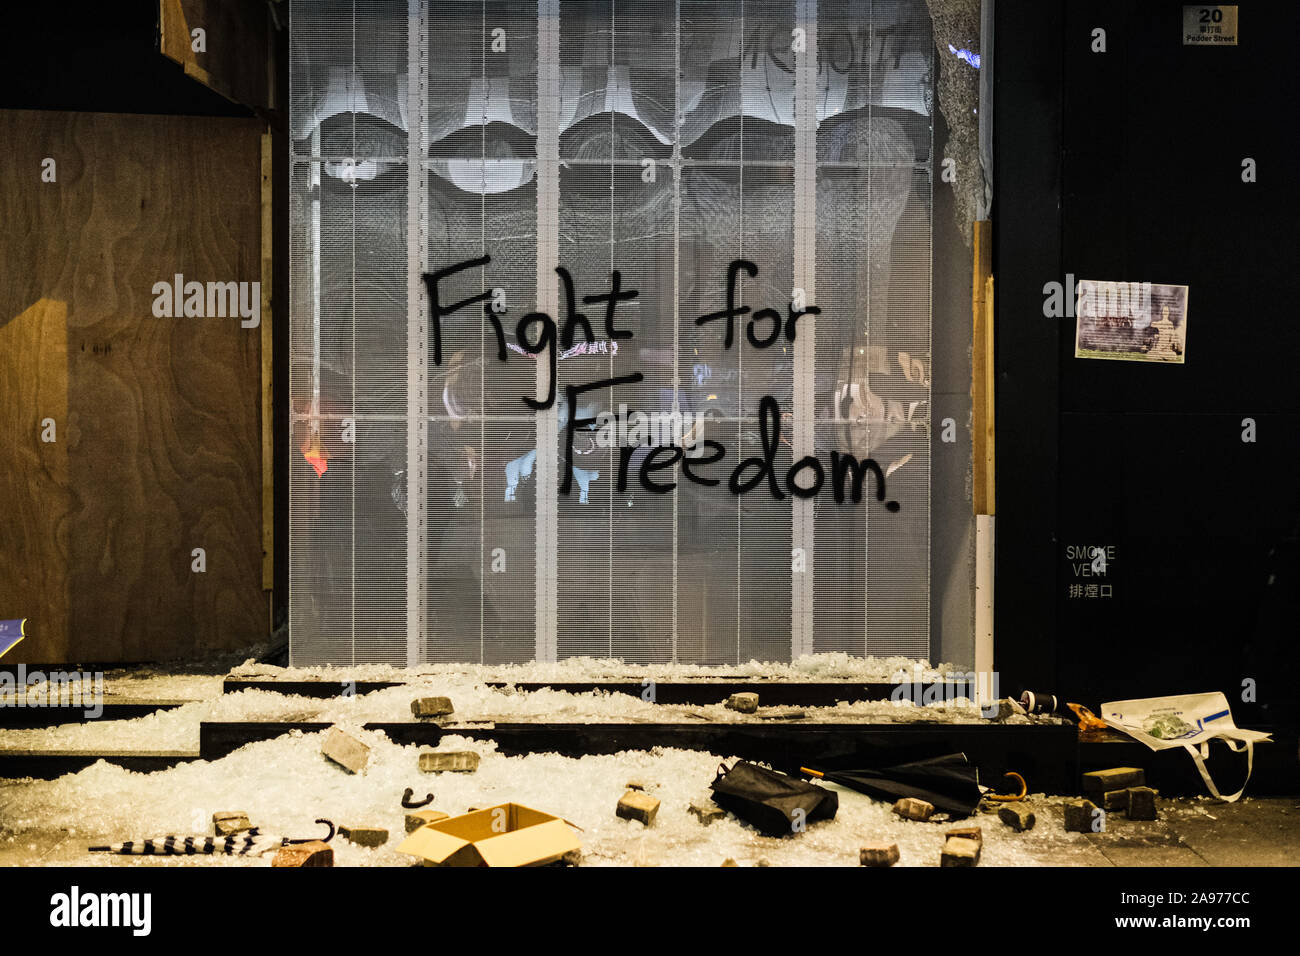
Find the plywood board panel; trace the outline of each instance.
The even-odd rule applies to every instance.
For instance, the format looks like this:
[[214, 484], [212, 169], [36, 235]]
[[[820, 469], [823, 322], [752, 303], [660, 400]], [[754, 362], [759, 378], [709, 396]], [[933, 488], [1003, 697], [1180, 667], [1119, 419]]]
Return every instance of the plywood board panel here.
[[0, 369], [4, 370], [0, 393], [0, 477], [0, 533], [0, 618], [28, 618], [27, 639], [8, 655], [6, 663], [30, 652], [31, 646], [42, 646], [58, 660], [66, 653], [68, 602], [67, 566], [69, 514], [74, 502], [69, 484], [66, 327], [67, 302], [42, 298], [16, 316], [8, 310], [0, 314]]
[[992, 229], [990, 220], [974, 222], [973, 274], [972, 279], [972, 399], [973, 509], [975, 514], [991, 515], [995, 513], [994, 468], [994, 355], [993, 320]]
[[[65, 113], [0, 112], [0, 140], [11, 145], [0, 159], [0, 210], [8, 227], [0, 238], [0, 317], [16, 316], [22, 349], [0, 353], [0, 411], [20, 427], [6, 435], [13, 497], [22, 537], [2, 545], [4, 567], [31, 565], [67, 589], [62, 611], [31, 577], [1, 593], [22, 614], [35, 605], [46, 619], [32, 621], [32, 637], [17, 648], [24, 660], [97, 662], [172, 659], [247, 646], [266, 634], [266, 604], [261, 589], [261, 330], [242, 327], [240, 317], [157, 317], [155, 285], [182, 273], [186, 281], [247, 283], [249, 298], [258, 298], [261, 267], [260, 123], [251, 120]], [[54, 451], [39, 451], [34, 401], [57, 393], [60, 373], [67, 401]], [[39, 335], [23, 324], [34, 304], [44, 302]], [[66, 456], [66, 479], [40, 455]], [[45, 157], [56, 161], [54, 182], [40, 181]], [[193, 549], [204, 548], [206, 570], [193, 571]], [[40, 383], [39, 396], [27, 382], [35, 375]]]
[[261, 135], [261, 322], [260, 328], [261, 372], [262, 527], [262, 588], [270, 592], [274, 586], [274, 449], [272, 309], [273, 265], [273, 169], [272, 136], [267, 131]]

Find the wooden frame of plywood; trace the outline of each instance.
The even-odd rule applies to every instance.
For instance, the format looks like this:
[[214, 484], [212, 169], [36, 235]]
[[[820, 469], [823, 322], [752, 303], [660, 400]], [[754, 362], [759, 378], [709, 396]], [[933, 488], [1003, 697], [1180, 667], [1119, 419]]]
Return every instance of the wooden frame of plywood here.
[[[981, 674], [994, 674], [995, 508], [994, 458], [995, 413], [994, 310], [994, 278], [992, 274], [992, 230], [990, 220], [981, 220], [973, 224], [972, 309], [972, 463], [973, 485], [972, 503], [976, 521], [975, 642], [975, 670]], [[980, 699], [981, 706], [991, 702], [986, 699]]]
[[[187, 75], [230, 100], [255, 109], [274, 108], [274, 34], [270, 10], [259, 0], [159, 0], [159, 44], [162, 54], [179, 64]], [[265, 66], [260, 69], [248, 69], [249, 52], [264, 50]], [[195, 51], [193, 32], [196, 28], [204, 31], [204, 50]]]
[[262, 527], [262, 589], [271, 592], [274, 586], [274, 426], [272, 304], [274, 247], [273, 242], [273, 163], [272, 136], [268, 129], [261, 138], [261, 397]]
[[994, 279], [992, 273], [992, 232], [990, 220], [974, 222], [974, 241], [972, 291], [973, 332], [972, 339], [972, 400], [973, 512], [978, 515], [994, 515], [996, 511], [994, 466], [995, 458], [995, 375], [994, 352]]

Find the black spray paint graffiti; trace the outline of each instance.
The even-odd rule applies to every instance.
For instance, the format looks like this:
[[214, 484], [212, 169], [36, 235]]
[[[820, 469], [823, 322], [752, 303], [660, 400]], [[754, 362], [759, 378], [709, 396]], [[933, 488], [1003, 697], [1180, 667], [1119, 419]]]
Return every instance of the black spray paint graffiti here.
[[[759, 407], [760, 437], [764, 454], [740, 460], [729, 477], [728, 488], [733, 495], [744, 495], [764, 483], [773, 499], [816, 497], [827, 479], [824, 467], [815, 456], [805, 456], [790, 466], [781, 485], [774, 460], [781, 443], [781, 409], [776, 397], [762, 396]], [[590, 318], [577, 310], [577, 299], [571, 275], [565, 268], [555, 267], [564, 289], [566, 316], [562, 328], [545, 312], [528, 312], [518, 320], [514, 336], [525, 351], [534, 356], [546, 353], [550, 375], [546, 400], [522, 395], [522, 401], [532, 410], [550, 409], [556, 402], [558, 352], [572, 348], [579, 328], [589, 344], [596, 341]], [[433, 335], [433, 363], [442, 364], [442, 319], [480, 301], [496, 336], [498, 361], [506, 363], [509, 354], [500, 314], [491, 307], [492, 289], [450, 304], [443, 304], [439, 284], [457, 273], [489, 265], [489, 254], [422, 275], [429, 296]], [[681, 446], [654, 446], [642, 460], [636, 477], [644, 490], [659, 495], [676, 489], [676, 482], [659, 482], [651, 476], [679, 464], [686, 479], [709, 488], [722, 482], [695, 471], [724, 459], [727, 450], [721, 443], [705, 438], [701, 443], [708, 453], [688, 457]], [[875, 496], [891, 513], [901, 510], [898, 501], [885, 501], [885, 475], [876, 460], [831, 452], [830, 482], [834, 501], [860, 503], [867, 473], [875, 478]], [[579, 385], [565, 385], [568, 414], [565, 429], [565, 466], [559, 492], [568, 496], [572, 487], [574, 438], [577, 431], [596, 424], [598, 419], [578, 416], [579, 396], [602, 389], [639, 383], [644, 377], [641, 371]], [[783, 337], [793, 344], [800, 316], [820, 314], [816, 306], [797, 309], [792, 301], [784, 319], [776, 309], [762, 308], [750, 317], [745, 328], [746, 339], [754, 348], [767, 349]], [[725, 321], [724, 349], [734, 345], [736, 320], [751, 314], [751, 307], [736, 305], [740, 272], [754, 278], [759, 270], [753, 262], [739, 258], [727, 266], [726, 308], [695, 319], [698, 326]], [[633, 330], [615, 327], [617, 304], [637, 298], [638, 290], [623, 289], [620, 271], [613, 270], [609, 292], [582, 297], [584, 305], [604, 305], [604, 334], [609, 341], [633, 338]], [[629, 464], [636, 448], [620, 447], [617, 487], [620, 493], [627, 489]], [[769, 333], [761, 337], [755, 332], [759, 321], [771, 322]], [[806, 471], [812, 484], [802, 485], [797, 481]]]

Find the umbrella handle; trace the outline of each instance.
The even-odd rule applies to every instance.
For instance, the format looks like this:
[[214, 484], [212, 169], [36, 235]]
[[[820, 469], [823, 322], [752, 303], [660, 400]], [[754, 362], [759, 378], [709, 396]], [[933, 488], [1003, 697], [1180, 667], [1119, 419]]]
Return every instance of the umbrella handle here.
[[316, 841], [317, 839], [321, 842], [327, 843], [331, 841], [336, 833], [336, 827], [332, 822], [326, 819], [318, 819], [314, 822], [327, 826], [329, 831], [327, 836], [322, 838], [284, 839], [283, 845], [299, 844]]
[[402, 807], [408, 809], [417, 809], [428, 805], [434, 800], [434, 796], [431, 792], [421, 801], [412, 801], [413, 791], [410, 787], [405, 789], [401, 802]]
[[1019, 774], [1013, 771], [1009, 771], [1004, 774], [1004, 778], [1008, 777], [1015, 778], [1019, 783], [1021, 791], [1017, 794], [986, 794], [985, 798], [989, 800], [1004, 802], [1011, 802], [1023, 800], [1027, 794], [1027, 784], [1024, 778]]

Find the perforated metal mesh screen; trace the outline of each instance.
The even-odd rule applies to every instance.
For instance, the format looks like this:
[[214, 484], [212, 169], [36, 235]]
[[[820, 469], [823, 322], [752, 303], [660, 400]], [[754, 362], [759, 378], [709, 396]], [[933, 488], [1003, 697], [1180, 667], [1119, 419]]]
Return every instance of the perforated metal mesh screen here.
[[[296, 0], [291, 4], [292, 194], [290, 628], [293, 663], [515, 661], [583, 656], [722, 664], [824, 652], [929, 655], [930, 291], [932, 44], [924, 0], [533, 0]], [[649, 445], [630, 452], [626, 490], [617, 488], [621, 451], [576, 432], [571, 492], [563, 496], [568, 405], [535, 412], [521, 399], [546, 394], [547, 354], [529, 355], [515, 336], [518, 318], [537, 310], [564, 322], [567, 292], [554, 267], [565, 267], [597, 340], [558, 360], [558, 389], [640, 371], [643, 381], [585, 394], [577, 411], [704, 416], [703, 436], [725, 447], [725, 458], [695, 472], [721, 482], [709, 487], [684, 477], [680, 464], [654, 474], [675, 489], [648, 492], [636, 477]], [[815, 498], [729, 492], [728, 477], [742, 459], [763, 454], [758, 402], [775, 397], [783, 414], [774, 470], [782, 487], [791, 462], [812, 454], [825, 467], [826, 484]], [[740, 283], [739, 303], [782, 313], [799, 297], [822, 311], [799, 319], [795, 338], [755, 349], [738, 320], [734, 345], [724, 349], [722, 323], [694, 320], [724, 307], [729, 263], [743, 257], [758, 268]], [[445, 278], [439, 293], [445, 303], [488, 292], [505, 331], [507, 362], [479, 302], [441, 320], [441, 363], [435, 363], [425, 273], [486, 255], [491, 262]], [[896, 513], [876, 500], [869, 474], [861, 503], [833, 501], [831, 451], [877, 460]], [[582, 305], [581, 297], [609, 292], [614, 269], [638, 298], [618, 305], [615, 325], [635, 335], [610, 341], [601, 304]]]

